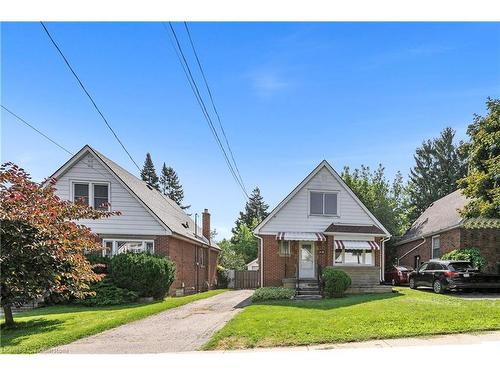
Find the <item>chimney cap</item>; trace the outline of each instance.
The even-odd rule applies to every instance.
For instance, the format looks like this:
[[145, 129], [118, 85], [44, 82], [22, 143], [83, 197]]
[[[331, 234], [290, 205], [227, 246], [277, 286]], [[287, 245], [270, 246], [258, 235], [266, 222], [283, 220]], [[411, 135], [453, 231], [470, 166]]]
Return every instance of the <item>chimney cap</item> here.
[[204, 213], [209, 213], [208, 209], [206, 207], [204, 210]]

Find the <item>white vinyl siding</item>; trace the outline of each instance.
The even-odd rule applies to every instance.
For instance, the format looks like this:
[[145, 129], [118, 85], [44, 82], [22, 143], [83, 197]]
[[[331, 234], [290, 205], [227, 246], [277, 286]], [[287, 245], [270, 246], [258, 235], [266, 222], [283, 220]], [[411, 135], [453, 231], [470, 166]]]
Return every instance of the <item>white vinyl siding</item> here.
[[55, 186], [57, 195], [64, 200], [73, 200], [72, 191], [74, 183], [86, 182], [93, 184], [107, 184], [109, 187], [108, 195], [112, 211], [120, 211], [122, 215], [95, 220], [81, 220], [77, 222], [87, 226], [94, 232], [100, 234], [107, 234], [162, 235], [167, 234], [166, 230], [154, 216], [141, 204], [139, 200], [128, 191], [119, 180], [104, 167], [101, 162], [89, 154], [85, 154], [82, 158], [75, 163], [68, 171], [58, 178]]
[[[377, 225], [361, 206], [343, 187], [339, 182], [327, 168], [323, 167], [291, 199], [258, 231], [262, 233], [291, 232], [322, 232], [333, 222], [344, 224], [361, 225]], [[309, 205], [310, 205], [309, 197], [311, 192], [329, 192], [337, 194], [337, 212], [337, 216], [310, 215]]]

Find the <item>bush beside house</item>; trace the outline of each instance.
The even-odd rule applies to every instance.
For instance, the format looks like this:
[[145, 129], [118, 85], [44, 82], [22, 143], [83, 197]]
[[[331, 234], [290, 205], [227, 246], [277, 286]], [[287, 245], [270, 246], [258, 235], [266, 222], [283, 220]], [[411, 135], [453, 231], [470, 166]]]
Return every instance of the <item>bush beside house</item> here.
[[487, 264], [486, 260], [481, 254], [480, 250], [476, 248], [466, 248], [462, 249], [457, 249], [443, 255], [440, 259], [447, 260], [463, 260], [471, 262], [474, 267], [481, 269]]
[[351, 278], [347, 273], [342, 270], [336, 269], [332, 267], [327, 267], [323, 270], [322, 277], [324, 284], [324, 290], [326, 297], [330, 298], [335, 297], [343, 297], [344, 293], [351, 284]]
[[115, 285], [121, 288], [136, 292], [141, 297], [152, 297], [156, 299], [162, 299], [166, 296], [175, 276], [175, 265], [169, 258], [143, 253], [124, 253], [115, 256], [111, 259], [109, 275]]

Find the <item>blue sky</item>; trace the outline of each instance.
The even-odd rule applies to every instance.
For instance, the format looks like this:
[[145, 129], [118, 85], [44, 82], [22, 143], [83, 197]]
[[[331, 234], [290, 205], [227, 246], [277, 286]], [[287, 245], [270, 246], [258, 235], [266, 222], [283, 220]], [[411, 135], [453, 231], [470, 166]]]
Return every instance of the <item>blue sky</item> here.
[[[383, 163], [390, 178], [399, 170], [406, 176], [412, 165], [414, 149], [425, 139], [437, 136], [445, 126], [454, 127], [460, 140], [475, 113], [484, 114], [486, 96], [500, 97], [500, 24], [484, 23], [191, 23], [190, 28], [245, 183], [250, 190], [258, 184], [268, 204], [274, 206], [323, 159], [327, 159], [339, 172], [345, 164], [353, 167]], [[213, 225], [221, 235], [227, 235], [244, 203], [243, 196], [232, 179], [191, 91], [163, 27], [157, 23], [47, 23], [48, 27], [134, 158], [142, 165], [146, 151], [151, 153], [158, 169], [164, 161], [177, 171], [184, 187], [186, 203], [192, 204], [191, 212], [211, 209]], [[85, 97], [38, 23], [3, 23], [1, 31], [1, 102], [72, 151], [76, 151], [88, 143], [133, 173], [135, 168]], [[13, 161], [27, 169], [36, 181], [52, 174], [69, 156], [2, 111], [2, 161]], [[174, 24], [187, 51], [188, 47], [182, 24]]]

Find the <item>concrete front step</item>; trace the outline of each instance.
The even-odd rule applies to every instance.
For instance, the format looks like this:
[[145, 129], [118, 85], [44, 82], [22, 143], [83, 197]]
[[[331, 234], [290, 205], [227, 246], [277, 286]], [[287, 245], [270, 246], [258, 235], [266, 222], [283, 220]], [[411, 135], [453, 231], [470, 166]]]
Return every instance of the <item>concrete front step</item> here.
[[315, 290], [302, 290], [300, 289], [296, 291], [297, 296], [298, 295], [320, 295], [320, 291], [319, 289]]

